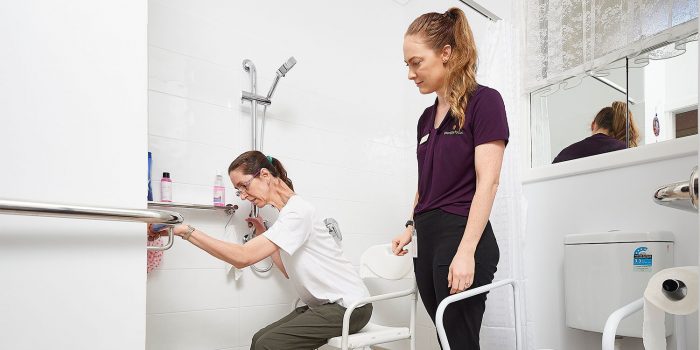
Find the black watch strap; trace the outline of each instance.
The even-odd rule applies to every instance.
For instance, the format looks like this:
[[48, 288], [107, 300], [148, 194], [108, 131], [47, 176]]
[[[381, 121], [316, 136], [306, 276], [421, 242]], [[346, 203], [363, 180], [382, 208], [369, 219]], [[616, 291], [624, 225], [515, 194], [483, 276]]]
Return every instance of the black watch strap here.
[[414, 226], [414, 221], [412, 220], [408, 220], [405, 225], [405, 227], [412, 226]]

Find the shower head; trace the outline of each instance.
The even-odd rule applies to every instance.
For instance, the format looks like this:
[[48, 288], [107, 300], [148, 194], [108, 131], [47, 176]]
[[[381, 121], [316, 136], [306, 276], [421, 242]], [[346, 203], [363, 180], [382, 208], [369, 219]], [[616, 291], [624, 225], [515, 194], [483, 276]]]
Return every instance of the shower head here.
[[267, 95], [267, 98], [270, 99], [274, 93], [275, 90], [280, 78], [285, 76], [288, 72], [297, 62], [294, 57], [290, 57], [284, 64], [280, 66], [276, 72], [276, 76], [274, 78], [273, 82]]
[[292, 56], [277, 70], [277, 75], [283, 77], [284, 77], [289, 70], [297, 63], [296, 59]]

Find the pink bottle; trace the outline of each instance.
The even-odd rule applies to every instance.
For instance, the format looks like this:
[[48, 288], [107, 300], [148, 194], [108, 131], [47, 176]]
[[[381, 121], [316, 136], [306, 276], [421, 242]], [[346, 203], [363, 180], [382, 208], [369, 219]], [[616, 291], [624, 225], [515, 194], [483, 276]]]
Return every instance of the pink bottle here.
[[161, 202], [172, 202], [172, 181], [171, 181], [169, 172], [163, 172], [163, 176], [160, 183], [161, 187]]
[[221, 174], [217, 173], [215, 180], [215, 183], [213, 189], [213, 205], [219, 207], [225, 206], [225, 189], [223, 185], [223, 179]]

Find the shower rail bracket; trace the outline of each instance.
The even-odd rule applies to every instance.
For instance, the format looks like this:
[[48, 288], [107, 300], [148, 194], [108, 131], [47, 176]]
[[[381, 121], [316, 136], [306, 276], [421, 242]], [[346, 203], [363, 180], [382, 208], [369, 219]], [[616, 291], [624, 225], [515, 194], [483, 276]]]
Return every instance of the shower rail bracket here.
[[262, 105], [266, 106], [271, 105], [271, 101], [269, 98], [260, 95], [245, 91], [242, 91], [241, 100], [243, 102], [245, 101], [256, 102]]

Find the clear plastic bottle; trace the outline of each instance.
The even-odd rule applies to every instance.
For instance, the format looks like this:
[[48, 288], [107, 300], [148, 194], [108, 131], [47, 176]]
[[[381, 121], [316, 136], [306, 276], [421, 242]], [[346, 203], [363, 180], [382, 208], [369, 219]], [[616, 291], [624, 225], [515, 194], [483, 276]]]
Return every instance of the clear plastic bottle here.
[[225, 206], [225, 189], [223, 185], [223, 178], [221, 174], [217, 173], [213, 189], [213, 205], [216, 206], [221, 207]]
[[161, 187], [161, 202], [172, 202], [172, 182], [170, 178], [170, 173], [168, 172], [163, 172], [163, 176], [160, 183]]

